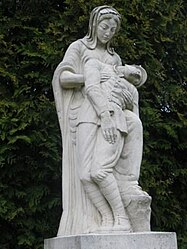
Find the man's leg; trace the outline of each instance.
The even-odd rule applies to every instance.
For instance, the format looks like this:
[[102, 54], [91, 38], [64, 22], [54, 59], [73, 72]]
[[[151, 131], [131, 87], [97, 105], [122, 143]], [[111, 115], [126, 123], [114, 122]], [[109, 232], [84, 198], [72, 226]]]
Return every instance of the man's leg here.
[[128, 134], [125, 138], [124, 146], [122, 151], [121, 156], [114, 171], [115, 178], [116, 178], [122, 199], [125, 206], [132, 225], [133, 232], [144, 231], [150, 231], [150, 214], [151, 210], [150, 206], [151, 202], [151, 197], [145, 192], [141, 188], [138, 183], [141, 163], [142, 157], [143, 137], [142, 126], [140, 119], [133, 113], [129, 111], [125, 111], [127, 123], [128, 130]]
[[78, 126], [77, 133], [77, 154], [79, 162], [80, 169], [79, 173], [80, 175], [80, 179], [83, 185], [85, 191], [89, 198], [93, 204], [97, 209], [101, 215], [101, 225], [103, 230], [110, 228], [113, 226], [113, 216], [112, 211], [110, 207], [105, 198], [101, 192], [98, 186], [90, 177], [94, 147], [95, 145], [96, 137], [98, 126], [90, 123], [83, 123]]
[[94, 152], [93, 160], [91, 170], [91, 177], [97, 185], [109, 204], [113, 212], [114, 220], [114, 230], [118, 230], [129, 231], [131, 230], [131, 226], [128, 217], [124, 208], [118, 187], [117, 183], [112, 171], [116, 164], [120, 156], [123, 147], [124, 139], [119, 131], [117, 131], [117, 138], [115, 143], [111, 144], [107, 141], [104, 138], [100, 128], [98, 128], [97, 135]]
[[125, 138], [123, 149], [120, 157], [116, 167], [115, 166], [116, 171], [123, 175], [127, 176], [132, 177], [138, 181], [140, 172], [141, 161], [142, 159], [143, 138], [143, 131], [142, 124], [138, 116], [132, 112], [127, 110], [125, 110], [125, 114], [127, 123], [128, 130], [128, 134]]

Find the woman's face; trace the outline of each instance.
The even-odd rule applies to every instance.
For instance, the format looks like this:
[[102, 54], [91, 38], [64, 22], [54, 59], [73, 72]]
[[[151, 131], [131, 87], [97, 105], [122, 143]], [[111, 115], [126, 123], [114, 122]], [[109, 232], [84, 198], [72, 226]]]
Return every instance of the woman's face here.
[[112, 18], [108, 19], [104, 19], [98, 24], [97, 31], [97, 38], [98, 42], [104, 45], [110, 41], [115, 34], [115, 33], [117, 29], [117, 22], [113, 19], [115, 18]]

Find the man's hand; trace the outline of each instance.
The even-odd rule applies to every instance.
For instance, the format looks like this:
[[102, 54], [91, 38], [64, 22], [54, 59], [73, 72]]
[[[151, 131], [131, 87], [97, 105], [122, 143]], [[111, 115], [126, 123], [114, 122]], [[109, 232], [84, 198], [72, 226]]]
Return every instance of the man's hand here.
[[110, 112], [108, 111], [104, 111], [106, 112], [101, 113], [101, 127], [103, 135], [106, 141], [107, 141], [112, 144], [114, 144], [116, 141], [117, 134], [117, 130], [114, 122], [110, 115]]

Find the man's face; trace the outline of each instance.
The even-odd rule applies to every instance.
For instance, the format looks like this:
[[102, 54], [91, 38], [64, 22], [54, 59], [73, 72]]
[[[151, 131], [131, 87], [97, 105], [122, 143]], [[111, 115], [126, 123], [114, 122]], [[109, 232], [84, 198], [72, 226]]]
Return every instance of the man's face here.
[[128, 80], [134, 84], [136, 86], [138, 86], [140, 83], [140, 81], [142, 77], [142, 73], [140, 69], [135, 67], [136, 66], [128, 66]]

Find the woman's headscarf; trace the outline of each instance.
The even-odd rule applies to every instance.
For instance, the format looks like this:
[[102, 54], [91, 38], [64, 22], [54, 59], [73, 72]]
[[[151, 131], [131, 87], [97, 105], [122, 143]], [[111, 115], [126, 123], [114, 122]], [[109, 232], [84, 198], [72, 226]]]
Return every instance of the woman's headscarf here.
[[[95, 48], [97, 44], [97, 29], [99, 22], [107, 18], [107, 19], [113, 17], [117, 23], [117, 31], [119, 30], [120, 26], [121, 15], [119, 14], [117, 10], [112, 7], [105, 5], [104, 6], [100, 6], [93, 9], [90, 15], [89, 26], [87, 35], [84, 37], [83, 41], [88, 48], [91, 49], [95, 49]], [[110, 40], [107, 44], [107, 49], [109, 53], [113, 53], [110, 47]]]

